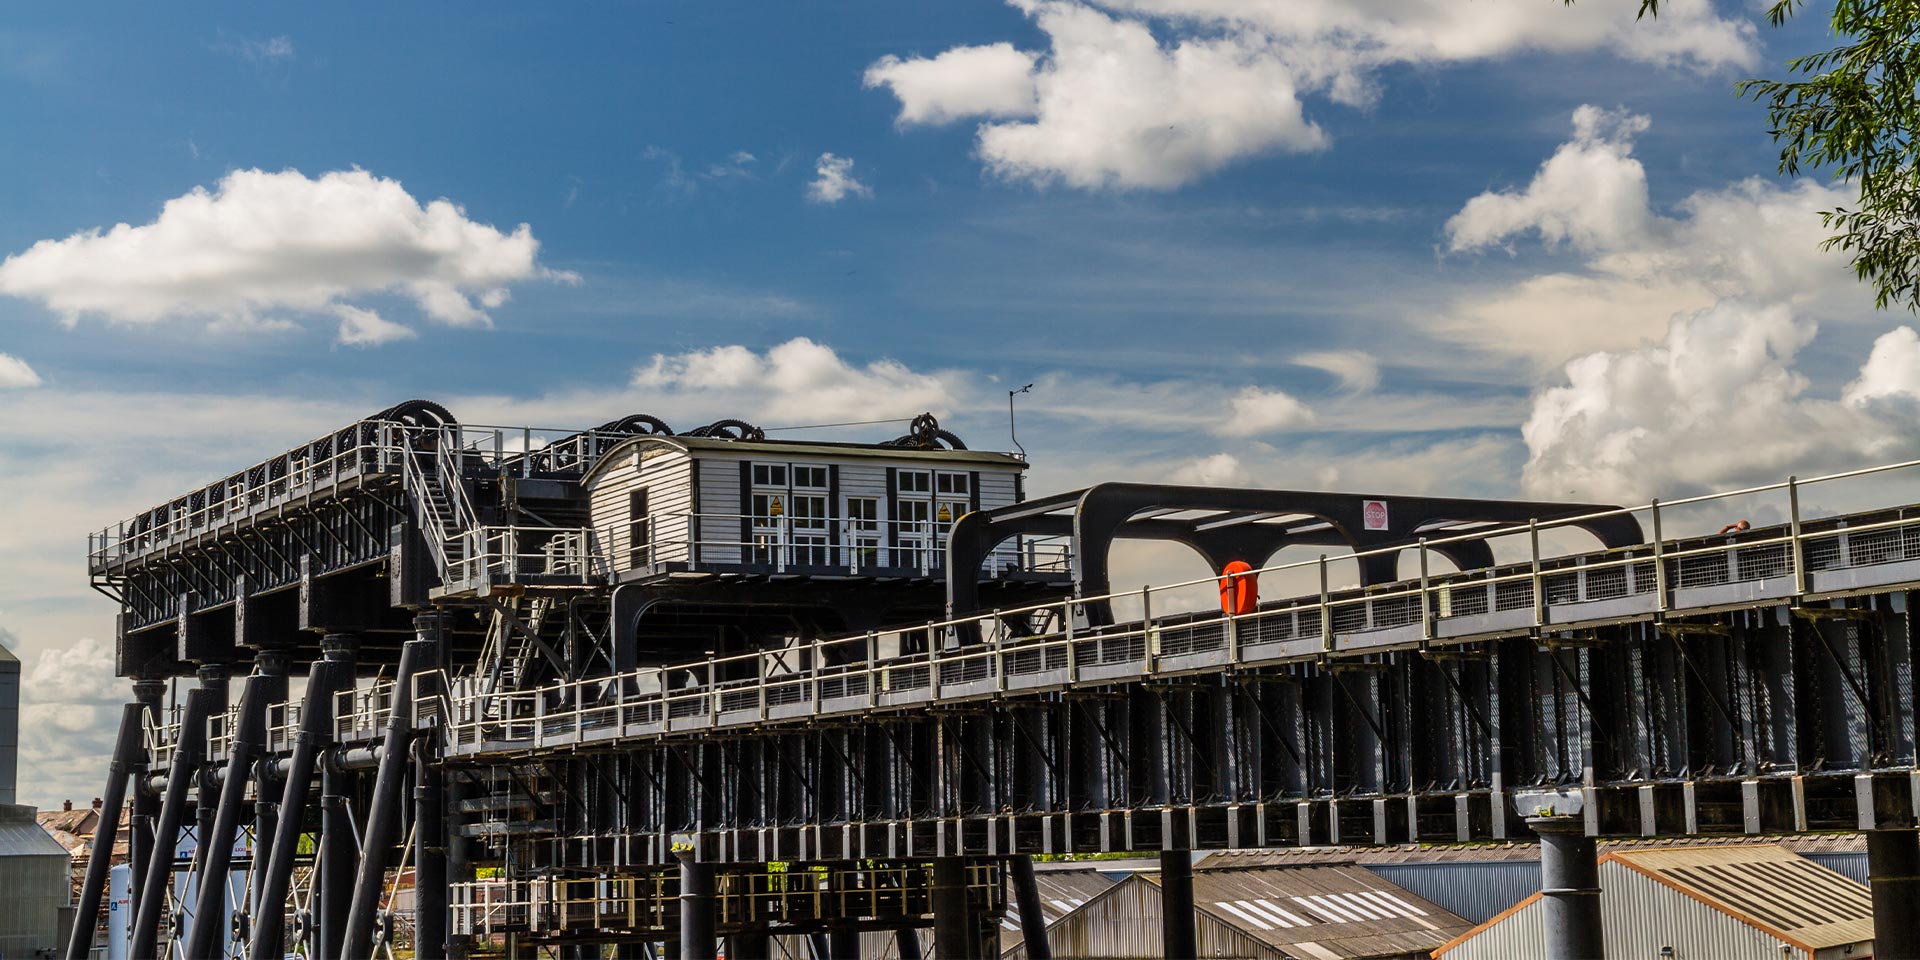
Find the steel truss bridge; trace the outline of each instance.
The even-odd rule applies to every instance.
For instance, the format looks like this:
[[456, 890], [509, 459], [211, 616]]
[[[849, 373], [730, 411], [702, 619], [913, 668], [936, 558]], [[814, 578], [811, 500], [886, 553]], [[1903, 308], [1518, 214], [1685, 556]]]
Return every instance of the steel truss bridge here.
[[[811, 578], [752, 570], [620, 574], [584, 515], [576, 478], [632, 434], [669, 432], [650, 416], [576, 433], [465, 427], [432, 403], [391, 409], [110, 529], [90, 545], [95, 584], [121, 602], [120, 671], [134, 682], [107, 786], [105, 837], [131, 794], [137, 883], [133, 956], [361, 957], [383, 952], [405, 919], [392, 903], [397, 871], [412, 871], [415, 956], [457, 956], [502, 938], [512, 954], [711, 956], [723, 936], [731, 958], [765, 956], [770, 935], [808, 935], [822, 958], [852, 956], [859, 930], [896, 929], [902, 956], [918, 956], [925, 925], [940, 958], [985, 956], [1007, 896], [1033, 897], [1030, 855], [1163, 850], [1169, 957], [1193, 944], [1187, 850], [1287, 845], [1541, 838], [1557, 956], [1580, 956], [1598, 943], [1592, 839], [1869, 830], [1881, 956], [1915, 956], [1920, 909], [1920, 808], [1911, 605], [1920, 586], [1919, 462], [1634, 507], [1111, 484], [961, 516], [945, 531], [940, 576]], [[1184, 543], [1217, 571], [1243, 560], [1248, 572], [1116, 592], [1110, 584], [1113, 544], [1138, 539]], [[1065, 573], [1011, 582], [978, 573], [994, 550], [1042, 536], [1064, 540]], [[235, 835], [255, 837], [246, 896], [224, 905]], [[105, 876], [88, 875], [72, 955], [83, 955]], [[177, 863], [167, 842], [190, 820], [201, 838], [190, 861]], [[666, 639], [717, 636], [698, 657]], [[1722, 520], [1750, 514], [1775, 521], [1715, 531]], [[1027, 929], [1030, 954], [1045, 955], [1045, 930]]]

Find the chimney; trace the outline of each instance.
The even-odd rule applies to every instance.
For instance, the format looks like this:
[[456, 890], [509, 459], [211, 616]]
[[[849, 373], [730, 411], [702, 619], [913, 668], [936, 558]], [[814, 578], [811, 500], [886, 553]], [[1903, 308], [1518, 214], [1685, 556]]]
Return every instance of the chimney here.
[[97, 797], [92, 800], [91, 809], [96, 812], [100, 811], [103, 804], [103, 799]]
[[19, 692], [21, 663], [4, 645], [0, 645], [0, 806], [16, 804], [16, 770], [19, 736]]
[[73, 804], [71, 800], [63, 800], [63, 812], [71, 812], [73, 808]]

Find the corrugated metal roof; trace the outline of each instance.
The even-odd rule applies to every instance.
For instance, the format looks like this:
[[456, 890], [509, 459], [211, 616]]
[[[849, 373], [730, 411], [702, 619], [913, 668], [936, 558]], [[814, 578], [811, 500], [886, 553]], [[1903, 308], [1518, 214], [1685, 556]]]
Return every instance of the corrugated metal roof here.
[[1356, 865], [1346, 865], [1196, 870], [1193, 881], [1196, 906], [1209, 910], [1258, 940], [1295, 952], [1294, 947], [1342, 958], [1380, 957], [1433, 950], [1473, 926], [1467, 920]]
[[[1211, 852], [1196, 864], [1196, 869], [1313, 863], [1357, 863], [1361, 864], [1490, 861], [1539, 861], [1539, 845], [1532, 841], [1508, 841], [1504, 842], [1461, 844], [1407, 844], [1291, 847]], [[1801, 855], [1819, 852], [1864, 852], [1864, 839], [1856, 832], [1829, 835], [1716, 837], [1710, 841], [1694, 838], [1602, 840], [1598, 846], [1600, 852], [1702, 846], [1706, 841], [1718, 846], [1779, 846]]]
[[[1051, 925], [1113, 886], [1116, 876], [1101, 872], [1093, 862], [1078, 865], [1079, 869], [1035, 869], [1035, 879], [1046, 923]], [[1000, 948], [1003, 953], [1021, 944], [1024, 938], [1020, 914], [1013, 897], [1009, 896], [1007, 911], [1000, 925]]]
[[[0, 807], [0, 858], [48, 856], [69, 859], [69, 851], [35, 821], [30, 807]], [[14, 811], [25, 811], [24, 815]]]
[[1873, 939], [1871, 895], [1867, 887], [1776, 845], [1718, 845], [1610, 852], [1601, 860], [1620, 862], [1717, 909], [1789, 941], [1814, 949], [1864, 942]]

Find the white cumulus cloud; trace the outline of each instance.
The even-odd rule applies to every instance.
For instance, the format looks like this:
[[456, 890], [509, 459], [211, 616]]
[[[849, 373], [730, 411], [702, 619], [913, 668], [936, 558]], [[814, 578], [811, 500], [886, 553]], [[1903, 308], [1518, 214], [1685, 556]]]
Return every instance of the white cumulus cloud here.
[[814, 179], [808, 184], [807, 197], [817, 203], [833, 204], [849, 197], [872, 197], [873, 190], [853, 175], [854, 159], [827, 152], [820, 155], [816, 162]]
[[1920, 368], [1901, 365], [1920, 351], [1913, 329], [1902, 327], [1880, 337], [1859, 377], [1839, 399], [1821, 398], [1795, 364], [1796, 355], [1815, 337], [1815, 325], [1797, 319], [1787, 307], [1726, 300], [1705, 311], [1674, 318], [1664, 339], [1634, 349], [1590, 354], [1565, 364], [1565, 383], [1539, 393], [1522, 431], [1529, 453], [1522, 482], [1537, 497], [1636, 502], [1785, 477], [1794, 472], [1821, 472], [1911, 456], [1920, 449], [1920, 430], [1878, 400], [1920, 398]]
[[338, 304], [332, 309], [339, 320], [338, 343], [350, 346], [375, 346], [396, 340], [417, 337], [416, 332], [406, 326], [384, 319], [378, 312], [345, 304]]
[[577, 282], [576, 275], [542, 268], [537, 259], [539, 245], [525, 223], [508, 233], [469, 219], [460, 207], [443, 198], [421, 204], [397, 182], [356, 169], [309, 178], [297, 171], [240, 170], [230, 173], [211, 191], [201, 187], [167, 202], [152, 223], [81, 231], [63, 239], [42, 241], [0, 263], [0, 293], [41, 302], [71, 325], [90, 315], [131, 325], [194, 317], [237, 328], [274, 320], [274, 314], [325, 314], [356, 296], [389, 293], [407, 298], [431, 319], [455, 326], [489, 325], [487, 310], [506, 301], [511, 283], [542, 278]]
[[1314, 414], [1308, 406], [1285, 392], [1249, 387], [1236, 394], [1231, 403], [1231, 416], [1219, 423], [1214, 432], [1224, 436], [1251, 436], [1302, 428], [1314, 423]]
[[862, 366], [849, 363], [832, 348], [803, 337], [791, 339], [762, 353], [738, 344], [676, 354], [656, 354], [633, 375], [632, 386], [677, 408], [720, 409], [756, 416], [770, 424], [777, 420], [789, 423], [858, 420], [912, 415], [925, 411], [944, 412], [954, 404], [957, 389], [950, 375], [918, 372], [892, 359], [877, 359]]
[[18, 389], [36, 387], [42, 385], [42, 378], [23, 359], [0, 352], [0, 389]]
[[1033, 74], [1036, 55], [1016, 49], [1011, 43], [1003, 42], [989, 45], [952, 48], [932, 58], [903, 59], [890, 54], [873, 63], [864, 74], [864, 85], [869, 88], [885, 87], [899, 99], [901, 106], [898, 122], [902, 125], [939, 124], [970, 116], [1025, 116], [1033, 113], [1035, 93]]
[[1718, 14], [1709, 0], [1664, 2], [1658, 24], [1637, 24], [1632, 4], [1586, 3], [1567, 5], [1515, 0], [1008, 0], [1031, 18], [1046, 37], [1045, 50], [1023, 51], [1006, 42], [953, 48], [932, 57], [885, 56], [868, 68], [864, 84], [888, 89], [900, 101], [899, 127], [978, 118], [976, 153], [992, 172], [1009, 179], [1090, 189], [1173, 189], [1247, 158], [1273, 152], [1319, 150], [1329, 139], [1306, 115], [1305, 98], [1321, 96], [1336, 104], [1365, 105], [1379, 97], [1378, 76], [1386, 66], [1476, 62], [1527, 50], [1570, 52], [1603, 50], [1631, 60], [1701, 71], [1757, 66], [1758, 42], [1752, 23]]
[[1588, 105], [1573, 113], [1573, 137], [1554, 152], [1524, 188], [1490, 191], [1468, 201], [1445, 225], [1446, 247], [1455, 252], [1504, 247], [1513, 252], [1520, 237], [1538, 236], [1547, 248], [1579, 257], [1579, 267], [1536, 274], [1516, 283], [1472, 290], [1439, 322], [1444, 331], [1461, 340], [1552, 365], [1595, 350], [1617, 349], [1661, 336], [1672, 316], [1708, 309], [1723, 298], [1791, 305], [1797, 314], [1820, 322], [1871, 318], [1871, 305], [1842, 253], [1819, 249], [1827, 234], [1818, 212], [1852, 202], [1853, 188], [1802, 180], [1782, 184], [1756, 177], [1690, 194], [1665, 215], [1650, 204], [1647, 170], [1632, 154], [1632, 138], [1650, 125], [1647, 117]]

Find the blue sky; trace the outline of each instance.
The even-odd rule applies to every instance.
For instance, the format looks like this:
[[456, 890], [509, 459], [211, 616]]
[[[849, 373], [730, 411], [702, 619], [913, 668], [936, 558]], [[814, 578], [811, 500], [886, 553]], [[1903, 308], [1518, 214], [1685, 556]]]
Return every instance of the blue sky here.
[[[1034, 381], [1020, 425], [1040, 490], [1108, 478], [1631, 500], [1911, 454], [1920, 349], [1904, 314], [1875, 313], [1839, 258], [1819, 253], [1816, 211], [1850, 196], [1846, 185], [1777, 181], [1762, 110], [1733, 98], [1731, 84], [1823, 42], [1819, 9], [1775, 32], [1747, 4], [1670, 3], [1661, 22], [1634, 24], [1628, 0], [1363, 0], [1263, 4], [1224, 0], [1025, 3], [422, 5], [43, 5], [14, 13], [0, 40], [0, 417], [0, 628], [29, 664], [29, 751], [50, 771], [29, 803], [85, 795], [99, 767], [82, 749], [120, 691], [102, 674], [113, 611], [84, 584], [84, 533], [234, 466], [411, 395], [443, 399], [466, 419], [579, 427], [643, 410], [689, 426], [726, 414], [773, 426], [934, 410], [977, 446], [1005, 447], [1005, 390]], [[218, 216], [191, 222], [163, 206], [198, 189]], [[426, 225], [443, 198], [440, 224], [467, 239], [449, 252]], [[115, 239], [123, 222], [154, 243]]]

